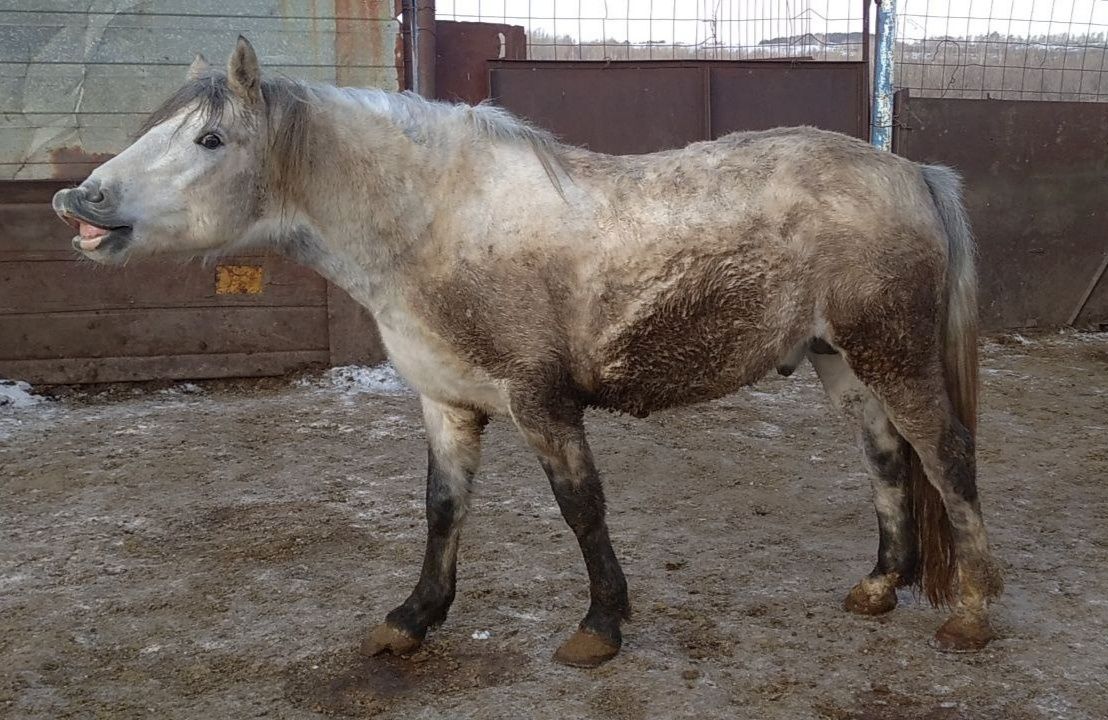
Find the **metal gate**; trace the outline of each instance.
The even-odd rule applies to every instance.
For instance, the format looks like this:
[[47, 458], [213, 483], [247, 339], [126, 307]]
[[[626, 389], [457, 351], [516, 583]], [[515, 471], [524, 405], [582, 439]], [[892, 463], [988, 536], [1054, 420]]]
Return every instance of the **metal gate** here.
[[618, 154], [650, 152], [717, 137], [738, 130], [754, 130], [791, 125], [810, 125], [863, 138], [868, 137], [868, 62], [789, 60], [526, 61], [526, 38], [521, 27], [500, 24], [439, 21], [436, 25], [437, 43], [436, 94], [440, 99], [476, 103], [489, 99], [557, 135], [563, 141], [599, 151]]

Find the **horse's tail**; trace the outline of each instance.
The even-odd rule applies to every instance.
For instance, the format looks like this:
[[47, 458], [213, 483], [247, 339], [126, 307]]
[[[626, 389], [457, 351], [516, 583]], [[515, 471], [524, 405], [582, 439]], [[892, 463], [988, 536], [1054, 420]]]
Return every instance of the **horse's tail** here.
[[[942, 315], [940, 327], [945, 383], [955, 416], [974, 438], [976, 431], [978, 384], [978, 336], [977, 285], [974, 242], [962, 199], [962, 180], [955, 171], [943, 166], [922, 166], [922, 175], [929, 189], [945, 232], [948, 252], [945, 291], [945, 311]], [[915, 579], [916, 584], [933, 605], [950, 605], [955, 598], [956, 558], [951, 527], [940, 495], [927, 478], [917, 455], [912, 451], [909, 464], [919, 551], [919, 570]]]

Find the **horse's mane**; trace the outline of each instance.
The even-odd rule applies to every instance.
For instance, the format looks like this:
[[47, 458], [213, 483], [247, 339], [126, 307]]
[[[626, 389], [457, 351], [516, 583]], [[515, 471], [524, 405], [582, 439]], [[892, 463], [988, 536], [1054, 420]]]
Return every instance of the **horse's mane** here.
[[[566, 148], [551, 133], [533, 126], [502, 108], [485, 103], [475, 106], [427, 100], [411, 92], [396, 93], [375, 89], [353, 89], [311, 84], [283, 77], [269, 77], [262, 80], [261, 85], [270, 133], [271, 182], [277, 187], [290, 189], [296, 185], [291, 180], [302, 176], [309, 162], [309, 135], [312, 106], [325, 101], [327, 95], [332, 92], [345, 93], [384, 116], [417, 142], [431, 142], [436, 127], [449, 126], [468, 128], [476, 138], [498, 143], [523, 143], [532, 149], [555, 188], [563, 193], [557, 170], [566, 173], [560, 159]], [[218, 126], [229, 107], [233, 93], [223, 72], [214, 72], [189, 80], [148, 117], [138, 132], [140, 136], [186, 109], [190, 118], [198, 114], [204, 127]]]
[[475, 106], [428, 100], [412, 92], [390, 93], [379, 90], [363, 90], [362, 93], [374, 93], [385, 103], [389, 105], [391, 117], [410, 133], [425, 132], [427, 127], [440, 123], [458, 123], [472, 130], [477, 137], [498, 143], [522, 143], [530, 146], [556, 190], [563, 195], [563, 189], [557, 173], [567, 174], [561, 159], [566, 148], [552, 133], [534, 126], [503, 108], [484, 102]]

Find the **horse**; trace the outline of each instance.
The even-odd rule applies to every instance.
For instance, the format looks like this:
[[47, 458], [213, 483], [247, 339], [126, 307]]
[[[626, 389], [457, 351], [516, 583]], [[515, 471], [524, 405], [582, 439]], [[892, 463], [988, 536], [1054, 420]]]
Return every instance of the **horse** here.
[[196, 56], [183, 86], [152, 114], [130, 146], [52, 200], [56, 213], [77, 231], [72, 244], [85, 258], [111, 265], [154, 254], [199, 257], [265, 247], [311, 267], [373, 312], [389, 359], [420, 396], [428, 447], [425, 556], [413, 592], [362, 638], [363, 653], [410, 653], [445, 619], [455, 595], [457, 550], [486, 425], [493, 416], [507, 417], [537, 457], [584, 557], [591, 599], [586, 615], [553, 658], [571, 666], [594, 667], [618, 654], [629, 609], [626, 580], [609, 538], [604, 493], [583, 426], [585, 410], [599, 409], [636, 416], [726, 396], [775, 370], [786, 375], [808, 359], [835, 406], [854, 424], [870, 479], [880, 535], [876, 564], [845, 596], [845, 610], [866, 615], [886, 614], [897, 605], [897, 588], [910, 587], [951, 612], [930, 642], [943, 651], [977, 651], [993, 637], [987, 608], [1003, 584], [989, 548], [976, 482], [977, 322], [974, 245], [956, 172], [944, 167], [920, 165], [840, 134], [804, 127], [745, 132], [645, 155], [611, 156], [567, 145], [494, 105], [446, 104], [405, 93], [345, 88], [262, 75], [254, 48], [240, 36], [224, 71]]

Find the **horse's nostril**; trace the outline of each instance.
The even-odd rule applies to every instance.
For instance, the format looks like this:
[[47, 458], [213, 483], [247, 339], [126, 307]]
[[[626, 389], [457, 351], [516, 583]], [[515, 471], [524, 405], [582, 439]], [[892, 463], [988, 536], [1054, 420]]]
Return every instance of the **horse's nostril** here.
[[101, 185], [97, 182], [87, 182], [81, 186], [85, 201], [91, 204], [98, 204], [104, 201], [105, 197]]

